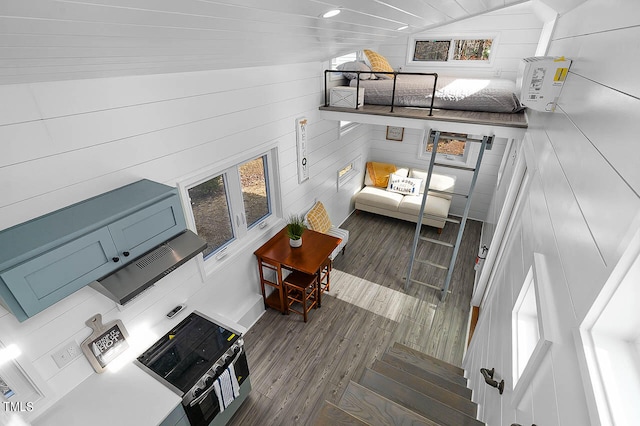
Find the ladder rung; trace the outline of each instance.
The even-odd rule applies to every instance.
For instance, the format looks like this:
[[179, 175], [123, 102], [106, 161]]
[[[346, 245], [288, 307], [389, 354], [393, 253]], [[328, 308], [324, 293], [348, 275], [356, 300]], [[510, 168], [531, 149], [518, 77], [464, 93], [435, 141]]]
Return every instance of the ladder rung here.
[[475, 171], [475, 168], [471, 167], [461, 166], [449, 164], [441, 163], [436, 163], [433, 165], [441, 167], [450, 168], [468, 171]]
[[448, 267], [437, 263], [426, 260], [419, 259], [415, 259], [415, 261], [420, 263], [429, 265], [441, 269], [446, 270], [450, 269]]
[[453, 248], [454, 246], [453, 244], [443, 241], [433, 239], [426, 237], [420, 237], [421, 240], [437, 244]]
[[446, 218], [445, 221], [448, 222], [458, 224], [460, 224], [460, 220], [450, 218]]
[[429, 189], [429, 192], [432, 192], [441, 194], [461, 196], [466, 198], [470, 195], [467, 194], [459, 193], [448, 191], [439, 190], [433, 189]]
[[[434, 289], [441, 291], [445, 290], [442, 287], [433, 285], [428, 283], [413, 279], [410, 279], [409, 281]], [[451, 293], [451, 290], [448, 290], [447, 293]]]

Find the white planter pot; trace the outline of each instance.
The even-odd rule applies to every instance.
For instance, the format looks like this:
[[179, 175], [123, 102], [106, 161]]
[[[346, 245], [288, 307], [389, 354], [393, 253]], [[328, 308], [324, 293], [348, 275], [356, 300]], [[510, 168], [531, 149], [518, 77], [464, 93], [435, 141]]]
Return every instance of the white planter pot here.
[[300, 238], [296, 240], [290, 239], [290, 246], [293, 247], [301, 247], [302, 243], [302, 238]]

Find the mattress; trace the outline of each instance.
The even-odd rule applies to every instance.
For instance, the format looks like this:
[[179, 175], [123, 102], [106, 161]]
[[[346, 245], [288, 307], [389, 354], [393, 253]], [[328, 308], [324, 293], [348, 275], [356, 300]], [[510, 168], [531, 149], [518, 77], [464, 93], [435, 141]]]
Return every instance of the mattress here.
[[[515, 88], [515, 83], [509, 80], [501, 79], [469, 79], [438, 76], [434, 108], [456, 110], [510, 113], [521, 112], [523, 108], [514, 94]], [[397, 75], [394, 106], [419, 107], [426, 107], [430, 106], [432, 95], [434, 77], [418, 75]], [[360, 80], [360, 87], [365, 89], [364, 104], [391, 105], [393, 86], [393, 79], [379, 79], [377, 80]], [[350, 81], [352, 87], [356, 87], [356, 79]]]

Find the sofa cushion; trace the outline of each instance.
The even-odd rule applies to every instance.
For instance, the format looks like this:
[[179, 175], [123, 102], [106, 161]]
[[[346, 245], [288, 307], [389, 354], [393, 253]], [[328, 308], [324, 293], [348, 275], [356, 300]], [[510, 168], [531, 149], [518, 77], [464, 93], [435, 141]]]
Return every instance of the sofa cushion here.
[[[427, 198], [427, 202], [425, 207], [424, 216], [431, 215], [442, 218], [447, 218], [450, 205], [450, 200], [443, 198], [429, 195]], [[413, 215], [417, 217], [419, 213], [422, 201], [422, 196], [404, 196], [399, 205], [398, 210], [399, 212]]]
[[[369, 173], [368, 167], [365, 167], [365, 172], [364, 185], [369, 186], [376, 186], [373, 181]], [[396, 168], [396, 169], [393, 173], [400, 176], [407, 177], [409, 173], [409, 169], [405, 167], [400, 167], [402, 168]], [[386, 189], [386, 184], [385, 187]]]
[[[429, 188], [440, 191], [454, 192], [455, 187], [456, 177], [454, 176], [432, 173], [432, 175]], [[426, 184], [426, 180], [429, 172], [415, 169], [411, 169], [408, 177], [422, 179], [422, 184], [420, 190], [420, 194], [424, 193], [424, 191]], [[442, 193], [432, 192], [430, 194], [451, 200], [451, 196]]]
[[404, 196], [394, 192], [386, 191], [386, 189], [379, 188], [372, 186], [365, 186], [357, 195], [357, 199], [358, 203], [394, 211], [398, 211], [398, 207]]
[[422, 180], [421, 179], [405, 177], [394, 174], [391, 174], [389, 178], [389, 182], [387, 187], [387, 191], [396, 192], [405, 195], [418, 195]]
[[372, 185], [377, 187], [386, 188], [388, 184], [388, 180], [390, 175], [396, 171], [396, 166], [390, 163], [374, 162], [366, 162], [366, 171], [365, 178], [367, 176]]
[[327, 212], [322, 203], [319, 200], [309, 211], [306, 215], [306, 219], [310, 229], [323, 233], [327, 233], [330, 228], [331, 228], [332, 224], [329, 217]]

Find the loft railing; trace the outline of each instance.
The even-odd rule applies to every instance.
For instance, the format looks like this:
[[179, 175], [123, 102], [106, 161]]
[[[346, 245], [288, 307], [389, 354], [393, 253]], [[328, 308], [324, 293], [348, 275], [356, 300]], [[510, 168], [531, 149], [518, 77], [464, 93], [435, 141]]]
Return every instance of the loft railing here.
[[[429, 108], [429, 116], [433, 116], [433, 104], [435, 99], [435, 95], [438, 76], [437, 73], [404, 72], [403, 72], [386, 72], [383, 74], [393, 74], [393, 85], [390, 112], [394, 112], [395, 97], [397, 77], [399, 75], [414, 75], [433, 76], [434, 78], [430, 105], [429, 107], [415, 106], [415, 108]], [[356, 74], [356, 104], [355, 109], [359, 109], [357, 101], [360, 89], [360, 74], [371, 74], [371, 71], [351, 71], [329, 70], [324, 70], [324, 81], [325, 107], [329, 107], [329, 96], [327, 80], [328, 75], [335, 73], [351, 73]]]

